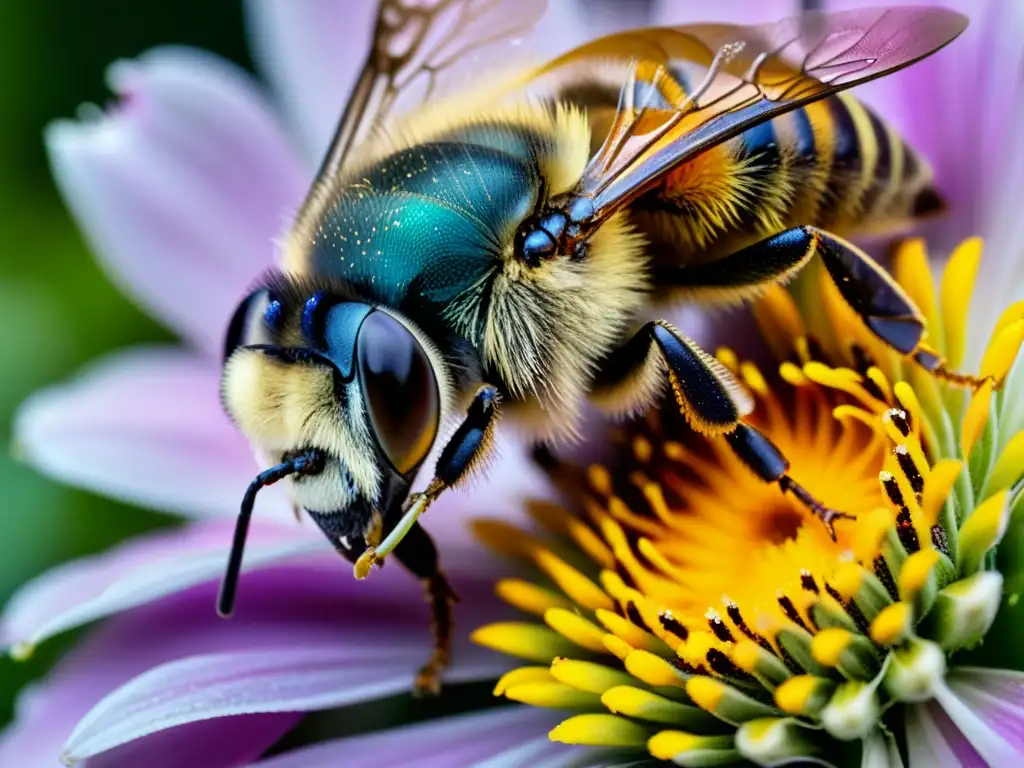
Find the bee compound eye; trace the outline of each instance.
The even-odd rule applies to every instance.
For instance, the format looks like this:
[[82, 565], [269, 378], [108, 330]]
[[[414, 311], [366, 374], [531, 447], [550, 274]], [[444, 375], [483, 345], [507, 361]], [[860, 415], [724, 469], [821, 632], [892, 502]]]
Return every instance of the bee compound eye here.
[[280, 301], [273, 297], [267, 288], [259, 288], [240, 302], [230, 322], [225, 336], [224, 353], [225, 360], [241, 345], [270, 343], [272, 334], [280, 328], [282, 310]]
[[361, 387], [372, 427], [378, 442], [391, 463], [400, 474], [405, 475], [415, 469], [426, 457], [437, 433], [440, 415], [440, 399], [436, 378], [426, 352], [409, 329], [384, 311], [376, 310], [367, 316], [360, 328], [357, 346], [357, 356]]

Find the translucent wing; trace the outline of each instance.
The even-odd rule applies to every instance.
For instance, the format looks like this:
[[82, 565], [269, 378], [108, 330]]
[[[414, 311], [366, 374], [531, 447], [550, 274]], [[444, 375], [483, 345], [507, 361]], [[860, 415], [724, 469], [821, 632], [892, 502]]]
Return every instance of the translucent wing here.
[[373, 128], [380, 125], [402, 102], [414, 104], [423, 102], [435, 95], [441, 80], [458, 65], [463, 69], [477, 59], [499, 60], [503, 49], [514, 49], [519, 45], [521, 36], [529, 32], [544, 12], [545, 0], [389, 0], [380, 0], [371, 49], [339, 123], [329, 150], [318, 172], [318, 180], [330, 178], [340, 170], [351, 148]]
[[967, 25], [965, 16], [940, 8], [910, 7], [830, 13], [811, 13], [764, 26], [703, 25], [638, 30], [602, 38], [567, 53], [534, 73], [538, 81], [589, 61], [637, 61], [621, 93], [618, 112], [604, 144], [586, 168], [577, 189], [571, 194], [594, 226], [653, 186], [668, 172], [699, 153], [759, 123], [853, 85], [888, 74], [930, 54], [954, 39]]

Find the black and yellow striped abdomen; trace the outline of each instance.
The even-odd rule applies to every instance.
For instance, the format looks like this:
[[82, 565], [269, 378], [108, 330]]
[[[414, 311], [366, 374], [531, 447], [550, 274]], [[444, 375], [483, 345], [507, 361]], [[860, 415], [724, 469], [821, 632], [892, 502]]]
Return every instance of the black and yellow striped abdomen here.
[[670, 174], [661, 185], [638, 200], [633, 208], [635, 224], [650, 237], [656, 277], [658, 264], [678, 266], [715, 260], [767, 236], [797, 225], [813, 225], [847, 236], [893, 232], [941, 208], [941, 202], [933, 188], [929, 166], [885, 122], [849, 94], [844, 93], [816, 102], [750, 129], [731, 140], [700, 155]]

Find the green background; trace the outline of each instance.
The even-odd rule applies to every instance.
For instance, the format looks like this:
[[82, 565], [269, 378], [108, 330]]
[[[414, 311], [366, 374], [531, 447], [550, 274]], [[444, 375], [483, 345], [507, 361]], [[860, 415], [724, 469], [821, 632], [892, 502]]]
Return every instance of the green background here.
[[[157, 44], [190, 44], [213, 50], [249, 68], [240, 2], [180, 0], [170, 3], [141, 3], [136, 0], [1, 0], [0, 7], [0, 264], [0, 422], [5, 448], [10, 439], [13, 415], [20, 402], [37, 388], [63, 380], [92, 358], [138, 341], [171, 340], [172, 336], [121, 296], [96, 265], [53, 185], [42, 141], [42, 127], [55, 118], [72, 117], [81, 102], [105, 103], [111, 97], [104, 84], [105, 67], [117, 58], [132, 57]], [[19, 585], [58, 562], [104, 549], [124, 537], [170, 521], [166, 518], [60, 485], [36, 473], [4, 450], [0, 454], [0, 599], [4, 604]], [[46, 645], [33, 660], [22, 664], [0, 658], [0, 725], [9, 719], [16, 689], [41, 672], [72, 638], [62, 638]]]

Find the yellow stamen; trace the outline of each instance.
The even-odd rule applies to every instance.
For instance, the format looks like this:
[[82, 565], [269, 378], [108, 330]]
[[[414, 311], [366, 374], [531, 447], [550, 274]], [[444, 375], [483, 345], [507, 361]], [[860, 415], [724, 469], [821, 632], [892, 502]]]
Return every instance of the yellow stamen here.
[[601, 702], [613, 713], [662, 724], [691, 725], [709, 724], [713, 722], [703, 711], [691, 706], [672, 701], [660, 695], [632, 686], [624, 686], [612, 687], [601, 696]]
[[914, 598], [927, 585], [940, 558], [939, 552], [932, 548], [925, 548], [909, 556], [903, 565], [899, 575], [899, 590], [901, 599], [906, 602], [912, 602]]
[[633, 676], [649, 685], [656, 687], [668, 687], [685, 688], [686, 679], [680, 671], [663, 658], [645, 650], [634, 650], [624, 659], [626, 670]]
[[1012, 437], [1002, 450], [989, 476], [986, 486], [986, 492], [990, 494], [1010, 488], [1024, 475], [1024, 432], [1019, 432]]
[[828, 694], [834, 686], [826, 680], [809, 675], [797, 675], [784, 682], [776, 689], [774, 697], [776, 703], [781, 710], [792, 715], [802, 715], [816, 713], [824, 705]]
[[934, 283], [924, 241], [920, 238], [905, 239], [898, 245], [894, 257], [894, 275], [897, 281], [917, 305], [927, 320], [930, 327], [935, 328], [938, 322]]
[[510, 688], [528, 683], [549, 682], [554, 680], [548, 667], [532, 666], [517, 668], [506, 673], [498, 680], [493, 691], [494, 695], [501, 696]]
[[691, 700], [704, 710], [715, 713], [726, 693], [726, 685], [712, 678], [701, 676], [695, 676], [686, 682], [686, 691]]
[[513, 606], [523, 611], [534, 615], [541, 616], [550, 608], [557, 607], [572, 609], [572, 602], [561, 594], [519, 579], [503, 579], [496, 584], [495, 591], [498, 597]]
[[1004, 490], [990, 496], [970, 515], [961, 528], [958, 536], [961, 554], [960, 563], [960, 575], [969, 575], [978, 570], [985, 554], [1001, 540], [1006, 530], [1009, 520], [1009, 491]]
[[569, 710], [600, 710], [601, 698], [596, 694], [582, 691], [555, 681], [525, 683], [509, 687], [505, 692], [505, 697], [512, 701], [536, 707]]
[[923, 523], [930, 528], [938, 522], [939, 514], [947, 499], [963, 467], [962, 462], [952, 459], [944, 459], [933, 466], [931, 471], [925, 481], [921, 505]]
[[545, 549], [540, 549], [534, 553], [534, 560], [538, 567], [552, 579], [571, 601], [584, 608], [592, 611], [601, 608], [610, 610], [613, 606], [612, 601], [604, 591], [581, 573], [549, 550]]
[[992, 337], [983, 357], [980, 369], [980, 377], [990, 377], [994, 380], [997, 387], [1001, 386], [1005, 378], [1016, 359], [1024, 339], [1024, 320], [1017, 320], [1004, 328]]
[[652, 733], [645, 727], [637, 724], [628, 719], [608, 714], [584, 714], [572, 717], [564, 721], [549, 732], [549, 738], [553, 741], [568, 744], [610, 747], [641, 747], [647, 742]]
[[[733, 740], [731, 736], [698, 736], [680, 731], [666, 730], [656, 734], [648, 741], [647, 748], [651, 755], [657, 759], [671, 761], [686, 753], [699, 753], [702, 757], [712, 753], [722, 752], [721, 760], [702, 762], [693, 762], [692, 765], [707, 765], [726, 764], [730, 757], [736, 754], [732, 747]], [[682, 760], [677, 760], [679, 765], [692, 764]]]
[[486, 625], [475, 630], [470, 636], [473, 642], [500, 652], [530, 661], [547, 662], [558, 656], [567, 656], [579, 651], [576, 647], [560, 634], [546, 627], [535, 624], [522, 622], [504, 622]]
[[597, 653], [602, 653], [606, 650], [602, 639], [605, 633], [601, 628], [577, 614], [565, 609], [555, 608], [548, 610], [544, 616], [545, 622], [554, 630], [577, 645], [581, 647]]
[[549, 671], [549, 679], [553, 679], [577, 689], [596, 694], [602, 694], [610, 688], [631, 683], [633, 679], [630, 675], [623, 672], [598, 663], [568, 659], [554, 659]]
[[941, 297], [942, 315], [945, 332], [945, 354], [950, 368], [955, 369], [962, 365], [966, 344], [966, 328], [967, 314], [983, 249], [983, 241], [979, 238], [969, 238], [961, 243], [952, 253], [944, 271], [941, 284]]
[[833, 668], [839, 664], [840, 659], [852, 642], [853, 634], [845, 629], [836, 627], [823, 629], [815, 636], [811, 646], [812, 653], [816, 661], [826, 667]]
[[887, 647], [898, 643], [907, 636], [911, 628], [912, 608], [908, 603], [898, 602], [884, 608], [875, 618], [870, 625], [870, 637], [877, 644]]
[[968, 458], [977, 440], [981, 437], [989, 418], [993, 388], [992, 380], [986, 380], [972, 395], [962, 424], [961, 439], [961, 451], [964, 458]]

